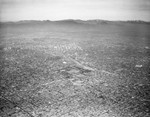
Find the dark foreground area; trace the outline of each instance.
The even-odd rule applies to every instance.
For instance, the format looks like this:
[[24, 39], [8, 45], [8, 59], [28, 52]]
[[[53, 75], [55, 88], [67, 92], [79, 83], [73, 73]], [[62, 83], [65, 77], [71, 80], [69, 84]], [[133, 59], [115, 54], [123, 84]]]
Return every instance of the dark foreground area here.
[[95, 24], [81, 24], [70, 21], [66, 22], [54, 22], [56, 23], [46, 22], [40, 22], [32, 23], [28, 22], [24, 23], [19, 23], [1, 24], [0, 31], [0, 37], [1, 41], [0, 46], [0, 116], [3, 117], [150, 117], [150, 68], [149, 64], [150, 58], [150, 24], [126, 23], [102, 23], [97, 25]]

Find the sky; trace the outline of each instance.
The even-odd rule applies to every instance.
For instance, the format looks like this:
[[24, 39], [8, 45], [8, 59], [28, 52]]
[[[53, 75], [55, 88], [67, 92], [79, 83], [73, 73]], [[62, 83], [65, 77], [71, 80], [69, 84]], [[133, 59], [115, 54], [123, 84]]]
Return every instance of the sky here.
[[53, 20], [74, 19], [79, 19], [86, 20], [93, 19], [114, 20], [139, 20], [150, 21], [150, 0], [0, 0], [0, 21], [10, 21], [31, 20]]

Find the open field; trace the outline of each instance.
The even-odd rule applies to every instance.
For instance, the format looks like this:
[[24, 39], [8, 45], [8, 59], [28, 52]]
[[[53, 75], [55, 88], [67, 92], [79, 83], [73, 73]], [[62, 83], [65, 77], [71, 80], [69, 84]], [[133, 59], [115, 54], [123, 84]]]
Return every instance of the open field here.
[[44, 22], [35, 22], [1, 24], [0, 31], [0, 37], [1, 41], [0, 46], [0, 116], [3, 117], [149, 117], [150, 115], [150, 34], [150, 24], [126, 23], [102, 23], [97, 25], [93, 24], [82, 24], [71, 22], [50, 22], [46, 21]]

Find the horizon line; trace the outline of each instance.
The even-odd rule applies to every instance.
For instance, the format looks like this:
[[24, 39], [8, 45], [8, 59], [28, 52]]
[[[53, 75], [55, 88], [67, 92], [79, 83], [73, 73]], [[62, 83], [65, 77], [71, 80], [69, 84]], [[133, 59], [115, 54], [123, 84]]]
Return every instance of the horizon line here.
[[49, 19], [41, 20], [28, 19], [26, 20], [11, 21], [0, 21], [0, 23], [7, 23], [11, 22], [14, 23], [26, 21], [42, 21], [40, 22], [45, 21], [49, 21], [53, 22], [58, 21], [65, 21], [69, 20], [76, 21], [78, 20], [83, 21], [93, 21], [91, 20], [95, 21], [93, 20], [102, 21], [115, 22], [133, 22], [131, 21], [136, 22], [143, 22], [150, 23], [150, 21], [142, 20], [112, 20], [98, 19], [86, 19], [88, 20], [80, 19], [66, 19], [52, 20]]

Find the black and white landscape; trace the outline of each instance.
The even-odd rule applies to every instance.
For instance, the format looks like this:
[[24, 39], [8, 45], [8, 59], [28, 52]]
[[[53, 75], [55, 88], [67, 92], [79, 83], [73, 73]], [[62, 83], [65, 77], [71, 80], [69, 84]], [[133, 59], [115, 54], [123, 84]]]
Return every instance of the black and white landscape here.
[[150, 117], [150, 0], [0, 0], [0, 117]]
[[149, 64], [150, 58], [150, 23], [142, 21], [117, 21], [95, 20], [81, 20], [37, 21], [33, 20], [27, 21], [10, 22], [0, 23], [0, 37], [1, 41], [0, 46], [0, 116], [3, 117], [150, 117], [150, 68]]

